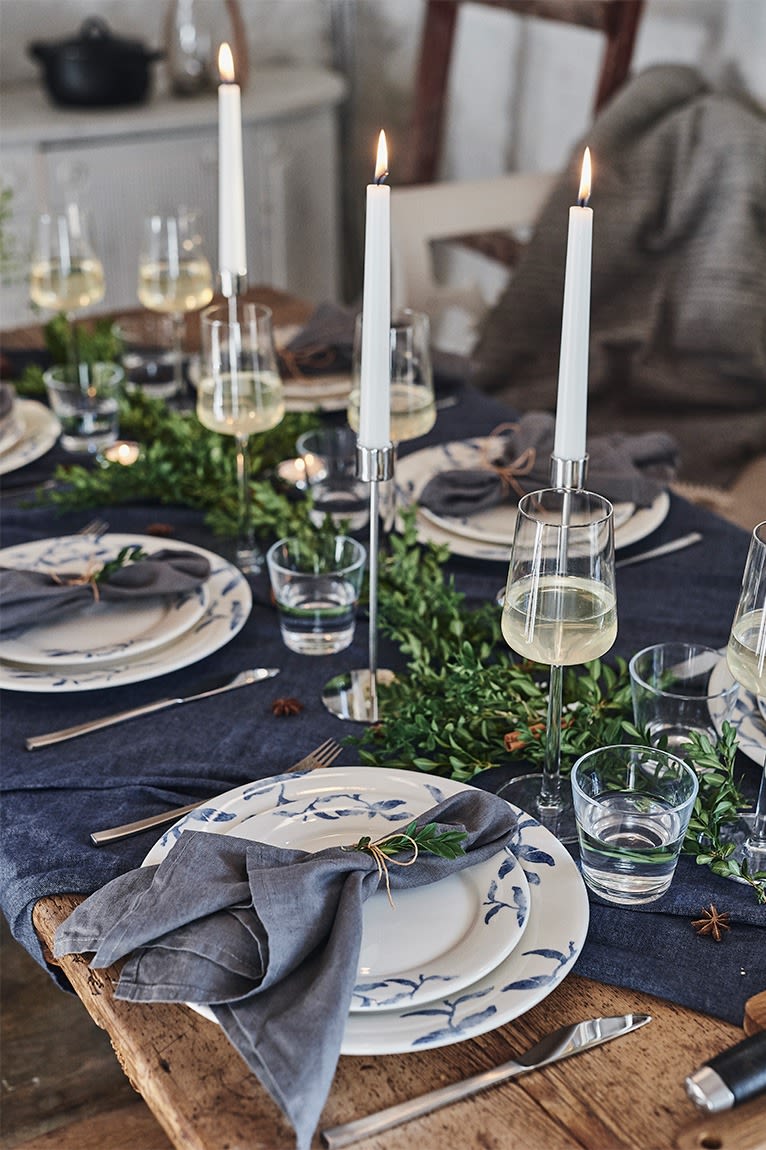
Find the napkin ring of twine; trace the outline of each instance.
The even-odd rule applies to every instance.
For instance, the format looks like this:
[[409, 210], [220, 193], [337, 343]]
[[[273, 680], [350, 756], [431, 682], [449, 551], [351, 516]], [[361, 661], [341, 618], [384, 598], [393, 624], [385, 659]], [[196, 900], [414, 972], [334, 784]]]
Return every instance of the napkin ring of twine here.
[[[391, 893], [390, 885], [389, 864], [407, 868], [416, 862], [419, 854], [418, 844], [412, 836], [398, 831], [394, 831], [374, 841], [365, 836], [359, 839], [357, 843], [346, 846], [341, 846], [341, 851], [360, 851], [371, 855], [376, 862], [378, 873], [378, 879], [384, 879], [388, 901], [391, 908], [396, 909]], [[413, 854], [409, 859], [401, 860], [394, 858], [383, 850], [383, 844], [393, 839], [401, 840], [412, 845]]]
[[80, 575], [64, 576], [54, 572], [50, 576], [54, 583], [61, 586], [75, 587], [80, 586], [89, 586], [93, 594], [94, 602], [98, 603], [100, 599], [100, 592], [98, 584], [98, 576], [104, 568], [100, 565], [90, 562], [84, 571]]
[[335, 348], [319, 345], [311, 345], [292, 353], [287, 347], [280, 350], [279, 355], [288, 374], [294, 379], [305, 379], [306, 377], [301, 367], [309, 367], [318, 371], [324, 370], [332, 365], [337, 357]]
[[481, 461], [482, 466], [495, 472], [499, 477], [506, 495], [512, 490], [520, 497], [525, 496], [525, 490], [517, 479], [529, 474], [535, 466], [537, 453], [535, 448], [531, 446], [527, 448], [512, 461], [508, 463], [498, 463], [489, 458], [489, 444], [492, 439], [507, 431], [514, 432], [518, 430], [520, 424], [512, 422], [506, 422], [498, 425], [492, 430], [482, 450]]

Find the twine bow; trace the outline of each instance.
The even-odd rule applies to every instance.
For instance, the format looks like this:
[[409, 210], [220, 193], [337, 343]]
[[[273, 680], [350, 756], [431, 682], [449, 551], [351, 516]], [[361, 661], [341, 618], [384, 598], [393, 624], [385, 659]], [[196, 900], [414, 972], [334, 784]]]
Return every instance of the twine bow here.
[[484, 467], [495, 472], [499, 476], [506, 496], [511, 489], [521, 498], [525, 492], [517, 477], [525, 476], [531, 472], [536, 462], [536, 449], [531, 446], [527, 448], [512, 461], [508, 463], [498, 463], [489, 458], [489, 444], [491, 440], [505, 431], [518, 431], [519, 423], [505, 422], [494, 428], [483, 448], [481, 462]]
[[318, 344], [311, 345], [294, 352], [286, 348], [280, 350], [280, 357], [288, 374], [295, 379], [306, 379], [305, 373], [300, 368], [309, 367], [318, 371], [324, 370], [331, 366], [338, 356], [335, 348]]
[[91, 560], [83, 573], [78, 575], [64, 576], [54, 572], [50, 577], [57, 585], [74, 587], [89, 585], [96, 603], [100, 602], [100, 592], [98, 584], [98, 576], [104, 568]]
[[[412, 836], [398, 831], [394, 831], [374, 841], [364, 835], [356, 844], [340, 847], [344, 851], [360, 851], [370, 854], [376, 862], [379, 882], [382, 877], [385, 881], [388, 902], [391, 908], [396, 909], [391, 893], [390, 885], [389, 864], [408, 868], [416, 862], [419, 852], [418, 844]], [[404, 860], [395, 859], [389, 855], [382, 849], [382, 844], [392, 839], [398, 839], [406, 841], [412, 845], [413, 853], [411, 858]]]

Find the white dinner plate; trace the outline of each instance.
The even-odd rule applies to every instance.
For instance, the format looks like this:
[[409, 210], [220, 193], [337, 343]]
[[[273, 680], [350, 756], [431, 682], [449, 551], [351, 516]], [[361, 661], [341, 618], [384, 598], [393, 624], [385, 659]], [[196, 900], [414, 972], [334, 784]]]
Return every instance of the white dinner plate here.
[[[381, 889], [365, 903], [362, 945], [352, 1010], [387, 1010], [403, 1004], [414, 1005], [440, 998], [446, 990], [456, 992], [497, 965], [518, 944], [528, 920], [529, 894], [525, 874], [511, 853], [503, 850], [491, 859], [460, 871], [432, 886], [394, 892], [395, 914]], [[345, 785], [335, 771], [329, 788], [327, 775], [320, 771], [294, 782], [292, 777], [258, 796], [255, 812], [250, 791], [214, 803], [217, 810], [232, 815], [222, 832], [283, 847], [311, 852], [354, 843], [364, 834], [374, 838], [405, 828], [412, 817], [407, 799], [401, 796], [401, 773], [374, 772], [373, 780]]]
[[[766, 765], [766, 717], [761, 709], [760, 701], [751, 693], [740, 685], [731, 721], [736, 728], [739, 748], [752, 761], [761, 766]], [[709, 687], [712, 694], [725, 688], [726, 681], [731, 682], [725, 655], [711, 673]], [[713, 720], [719, 733], [722, 725], [720, 716], [713, 714]]]
[[[513, 539], [516, 514], [513, 500], [468, 517], [439, 516], [426, 508], [418, 507], [416, 522], [419, 538], [424, 541], [447, 545], [453, 554], [502, 561], [508, 560]], [[492, 440], [488, 438], [475, 438], [429, 447], [406, 456], [397, 462], [395, 479], [398, 505], [405, 506], [415, 503], [428, 481], [441, 471], [452, 469], [467, 469], [480, 467]], [[670, 502], [667, 492], [661, 492], [650, 507], [637, 509], [630, 503], [615, 503], [615, 548], [625, 547], [645, 537], [660, 525], [668, 513]]]
[[[189, 593], [173, 596], [158, 596], [130, 603], [96, 602], [94, 598], [62, 619], [28, 628], [17, 636], [4, 638], [0, 642], [0, 660], [29, 667], [80, 669], [104, 663], [127, 660], [168, 644], [192, 627], [205, 611], [210, 597], [205, 583]], [[0, 566], [52, 572], [62, 576], [81, 574], [94, 564], [99, 567], [117, 556], [119, 549], [107, 534], [98, 540], [85, 536], [71, 536], [32, 542], [0, 551]], [[160, 548], [157, 540], [152, 550]]]
[[[518, 1016], [550, 993], [570, 971], [584, 943], [588, 922], [588, 900], [582, 880], [566, 849], [531, 817], [518, 810], [519, 820], [510, 848], [527, 876], [529, 904], [526, 929], [509, 954], [470, 982], [426, 1003], [402, 988], [405, 997], [390, 1009], [363, 1010], [357, 994], [347, 1023], [342, 1054], [381, 1054], [447, 1045], [490, 1030]], [[278, 845], [309, 845], [315, 838], [312, 830], [325, 807], [330, 821], [341, 820], [354, 841], [360, 831], [376, 836], [397, 828], [443, 799], [471, 788], [463, 784], [414, 772], [362, 767], [343, 767], [295, 775], [284, 775], [237, 787], [184, 817], [163, 835], [144, 860], [146, 865], [161, 862], [183, 829], [243, 833], [243, 824], [253, 822]], [[422, 935], [451, 914], [455, 877], [408, 894], [417, 895], [421, 909], [429, 906], [428, 919], [416, 928]], [[385, 923], [387, 946], [391, 943], [393, 921], [384, 893], [378, 892], [369, 902], [371, 913], [366, 919], [362, 954], [372, 954], [368, 923], [376, 930], [376, 921]], [[404, 892], [395, 892], [397, 907]], [[210, 1018], [212, 1014], [203, 1007], [196, 1007]], [[426, 949], [434, 947], [424, 938]]]
[[0, 454], [0, 475], [14, 471], [39, 458], [53, 447], [61, 432], [61, 425], [58, 419], [48, 407], [36, 401], [31, 400], [17, 399], [14, 405], [14, 412], [23, 425], [23, 434], [14, 446]]
[[[34, 692], [68, 692], [92, 690], [144, 681], [164, 675], [199, 661], [228, 643], [243, 627], [251, 611], [252, 595], [246, 580], [238, 569], [216, 554], [179, 540], [163, 540], [160, 545], [164, 548], [193, 551], [209, 559], [211, 572], [206, 584], [207, 604], [195, 622], [167, 644], [137, 655], [129, 660], [108, 661], [95, 665], [36, 668], [16, 666], [0, 660], [0, 688]], [[139, 545], [145, 550], [157, 549], [158, 540], [152, 536], [108, 534], [99, 539], [99, 546], [108, 557], [124, 546]], [[8, 566], [15, 555], [27, 545], [7, 549], [0, 554], [0, 559]], [[74, 536], [60, 540], [48, 540], [39, 546], [51, 545], [54, 555], [57, 544], [69, 544]]]

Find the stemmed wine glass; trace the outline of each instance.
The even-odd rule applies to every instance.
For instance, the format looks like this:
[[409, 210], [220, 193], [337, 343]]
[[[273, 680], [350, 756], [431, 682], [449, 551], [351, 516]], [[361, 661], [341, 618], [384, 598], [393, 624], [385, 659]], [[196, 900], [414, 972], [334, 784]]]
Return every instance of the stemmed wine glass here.
[[576, 833], [572, 809], [561, 793], [560, 758], [563, 668], [600, 657], [610, 649], [616, 637], [617, 624], [614, 555], [613, 510], [611, 502], [596, 494], [581, 490], [547, 489], [526, 494], [519, 502], [510, 564], [502, 611], [502, 631], [507, 644], [522, 657], [551, 665], [543, 774], [527, 774], [511, 780], [499, 791], [505, 798], [540, 818], [562, 841], [575, 841]]
[[249, 453], [249, 436], [276, 427], [284, 417], [285, 405], [274, 345], [271, 309], [263, 305], [232, 299], [226, 304], [209, 308], [203, 313], [201, 322], [202, 354], [200, 378], [197, 390], [197, 414], [201, 423], [209, 429], [235, 438], [238, 491], [238, 530], [236, 548], [236, 563], [244, 572], [255, 573], [263, 567], [263, 555], [255, 545], [251, 509]]
[[143, 237], [139, 258], [138, 283], [138, 299], [149, 310], [172, 317], [174, 341], [173, 358], [175, 392], [183, 392], [183, 342], [186, 314], [204, 307], [213, 299], [213, 276], [211, 266], [204, 253], [198, 222], [198, 212], [183, 210], [171, 215], [153, 214], [144, 219]]
[[[436, 415], [430, 343], [430, 321], [427, 314], [404, 308], [393, 318], [390, 329], [390, 356], [391, 370], [390, 401], [391, 423], [390, 434], [395, 455], [398, 444], [424, 435], [435, 425]], [[352, 362], [352, 388], [349, 398], [347, 415], [349, 426], [358, 433], [360, 404], [362, 327], [363, 317], [361, 312], [356, 318]], [[384, 506], [382, 517], [386, 528], [392, 527], [395, 519], [395, 478]]]
[[[734, 616], [727, 648], [727, 663], [732, 675], [748, 691], [755, 695], [760, 705], [766, 700], [766, 520], [754, 527], [745, 565], [740, 595]], [[763, 767], [754, 814], [746, 819], [748, 830], [741, 855], [747, 862], [750, 874], [766, 870], [766, 760]]]
[[43, 213], [37, 218], [32, 253], [29, 283], [29, 292], [32, 302], [44, 309], [63, 312], [69, 324], [71, 336], [71, 356], [74, 369], [78, 371], [79, 361], [77, 334], [73, 316], [75, 312], [100, 302], [105, 295], [105, 280], [103, 266], [95, 252], [89, 238], [85, 213], [77, 203], [70, 203], [60, 213]]

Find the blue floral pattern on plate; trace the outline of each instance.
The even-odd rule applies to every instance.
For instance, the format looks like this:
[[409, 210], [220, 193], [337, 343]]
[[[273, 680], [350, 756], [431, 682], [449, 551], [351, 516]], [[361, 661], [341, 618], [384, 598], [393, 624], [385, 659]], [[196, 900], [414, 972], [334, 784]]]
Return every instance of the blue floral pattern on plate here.
[[[246, 579], [238, 569], [216, 554], [181, 541], [164, 539], [161, 546], [198, 552], [209, 560], [211, 571], [205, 587], [206, 605], [194, 623], [168, 644], [132, 657], [119, 654], [114, 662], [105, 661], [99, 664], [42, 668], [28, 667], [0, 661], [0, 688], [36, 692], [67, 692], [91, 690], [145, 681], [195, 663], [228, 643], [244, 626], [252, 607], [252, 595]], [[68, 536], [21, 545], [0, 551], [0, 564], [6, 566], [30, 565], [31, 556], [36, 566], [54, 570], [82, 562], [83, 548], [87, 547], [88, 558], [96, 561], [112, 557], [123, 546], [138, 545], [147, 550], [157, 549], [157, 540], [151, 536], [120, 534], [107, 534], [96, 541], [79, 536]], [[0, 659], [4, 652], [0, 643]]]
[[[427, 967], [403, 978], [398, 972], [387, 980], [388, 1005], [359, 1009], [367, 988], [361, 976], [343, 1040], [343, 1054], [398, 1053], [458, 1042], [497, 1027], [519, 1016], [550, 993], [570, 972], [583, 945], [588, 926], [588, 900], [581, 877], [566, 848], [531, 816], [520, 811], [508, 854], [494, 857], [497, 869], [510, 884], [510, 898], [499, 887], [492, 891], [492, 879], [483, 888], [481, 915], [508, 921], [518, 914], [516, 885], [528, 900], [523, 935], [504, 958], [462, 985], [438, 979], [440, 973]], [[391, 813], [416, 814], [467, 787], [448, 779], [433, 780], [416, 772], [360, 767], [334, 767], [324, 771], [274, 777], [233, 789], [182, 819], [164, 835], [146, 857], [145, 864], [159, 863], [184, 828], [232, 832], [300, 849], [316, 835], [311, 850], [347, 841], [343, 819], [321, 819], [318, 813], [332, 809], [357, 810], [347, 818], [367, 833], [375, 822], [385, 830]], [[385, 804], [374, 820], [366, 817], [372, 803]], [[507, 905], [492, 913], [499, 893]]]

